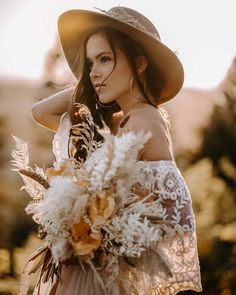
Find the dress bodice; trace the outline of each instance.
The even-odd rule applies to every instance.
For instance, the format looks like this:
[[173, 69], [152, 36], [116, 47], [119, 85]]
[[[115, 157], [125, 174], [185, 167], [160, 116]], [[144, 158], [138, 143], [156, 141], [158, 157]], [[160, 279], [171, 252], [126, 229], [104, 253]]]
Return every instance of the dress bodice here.
[[53, 144], [52, 148], [55, 158], [56, 161], [54, 162], [58, 165], [60, 165], [60, 164], [63, 160], [68, 158], [68, 147], [69, 135], [69, 131], [71, 127], [71, 123], [70, 118], [68, 113], [66, 111], [61, 117], [59, 126], [57, 131], [54, 136], [52, 146]]
[[[156, 290], [154, 294], [175, 294], [180, 291], [189, 289], [199, 291], [201, 291], [200, 271], [197, 248], [195, 222], [190, 193], [182, 176], [174, 161], [160, 160], [162, 161], [143, 161], [143, 168], [139, 178], [138, 186], [141, 195], [148, 194], [152, 194], [154, 199], [158, 200], [156, 209], [158, 210], [163, 222], [170, 225], [172, 232], [172, 239], [167, 239], [160, 242], [157, 246], [155, 253], [152, 257], [148, 257], [144, 256], [140, 258], [140, 263], [134, 268], [129, 267], [123, 272], [127, 276], [140, 279], [138, 281], [134, 280], [129, 282], [129, 288], [135, 289], [138, 294], [144, 294], [145, 290], [151, 289]], [[71, 123], [68, 113], [64, 113], [61, 118], [60, 125], [53, 139], [53, 150], [56, 160], [55, 165], [59, 165], [63, 160], [68, 158], [68, 151], [69, 131], [71, 127]]]

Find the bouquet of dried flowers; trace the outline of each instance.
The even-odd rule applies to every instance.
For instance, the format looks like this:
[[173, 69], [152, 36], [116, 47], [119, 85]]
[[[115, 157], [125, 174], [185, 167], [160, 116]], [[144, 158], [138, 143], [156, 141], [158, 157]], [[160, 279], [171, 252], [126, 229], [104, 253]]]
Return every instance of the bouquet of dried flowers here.
[[[26, 212], [32, 215], [35, 222], [39, 224], [39, 234], [45, 241], [45, 245], [34, 254], [30, 261], [38, 261], [26, 272], [31, 273], [42, 267], [39, 281], [46, 282], [56, 274], [59, 282], [62, 264], [76, 258], [83, 268], [84, 263], [90, 266], [106, 294], [110, 284], [115, 280], [119, 271], [118, 259], [122, 258], [132, 265], [131, 259], [135, 257], [140, 257], [142, 253], [154, 247], [163, 237], [163, 224], [159, 222], [161, 213], [158, 202], [153, 199], [151, 194], [141, 197], [140, 180], [144, 163], [136, 160], [138, 154], [151, 135], [142, 132], [135, 134], [130, 132], [118, 137], [107, 132], [103, 133], [104, 141], [101, 146], [92, 144], [93, 138], [85, 132], [87, 126], [84, 122], [77, 127], [77, 133], [83, 141], [83, 146], [87, 152], [87, 157], [85, 161], [78, 161], [73, 158], [66, 159], [59, 166], [56, 162], [52, 168], [40, 168], [36, 166], [33, 170], [29, 165], [29, 155], [27, 145], [24, 141], [15, 137], [16, 146], [12, 153], [15, 170], [22, 176], [25, 185], [23, 187], [33, 199], [26, 208]], [[87, 119], [92, 120], [87, 107], [81, 107], [80, 111], [86, 113]], [[21, 286], [21, 294], [25, 294], [26, 286]], [[102, 280], [102, 274], [106, 276], [106, 281]]]

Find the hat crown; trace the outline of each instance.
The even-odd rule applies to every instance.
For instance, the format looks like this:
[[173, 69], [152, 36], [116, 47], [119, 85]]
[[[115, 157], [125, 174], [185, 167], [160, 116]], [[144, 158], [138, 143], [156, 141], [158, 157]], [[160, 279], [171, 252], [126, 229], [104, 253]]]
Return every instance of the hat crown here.
[[109, 10], [108, 11], [99, 9], [102, 12], [109, 16], [118, 20], [126, 23], [129, 25], [133, 26], [147, 34], [160, 41], [160, 36], [158, 32], [155, 27], [150, 20], [140, 13], [132, 9], [126, 7], [118, 6], [119, 7], [114, 7]]

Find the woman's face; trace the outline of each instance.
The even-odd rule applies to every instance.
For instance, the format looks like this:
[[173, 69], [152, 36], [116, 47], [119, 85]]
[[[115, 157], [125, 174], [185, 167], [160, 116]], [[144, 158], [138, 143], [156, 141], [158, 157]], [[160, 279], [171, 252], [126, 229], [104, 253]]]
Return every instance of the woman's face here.
[[99, 33], [98, 34], [92, 35], [89, 39], [86, 46], [86, 55], [88, 62], [90, 66], [90, 78], [96, 92], [99, 98], [102, 103], [107, 103], [111, 102], [115, 99], [118, 103], [121, 101], [128, 100], [131, 95], [130, 88], [130, 82], [133, 75], [130, 66], [126, 57], [124, 53], [118, 48], [116, 48], [116, 66], [114, 55], [107, 40], [103, 34]]

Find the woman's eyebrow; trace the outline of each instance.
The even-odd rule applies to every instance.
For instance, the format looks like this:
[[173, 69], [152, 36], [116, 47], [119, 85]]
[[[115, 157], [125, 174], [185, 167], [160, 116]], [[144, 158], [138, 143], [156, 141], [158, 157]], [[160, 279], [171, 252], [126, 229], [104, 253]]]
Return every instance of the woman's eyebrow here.
[[[101, 56], [105, 54], [110, 54], [112, 53], [108, 51], [104, 51], [95, 56], [95, 59], [97, 59]], [[91, 59], [87, 57], [87, 60], [90, 61], [91, 61]]]

